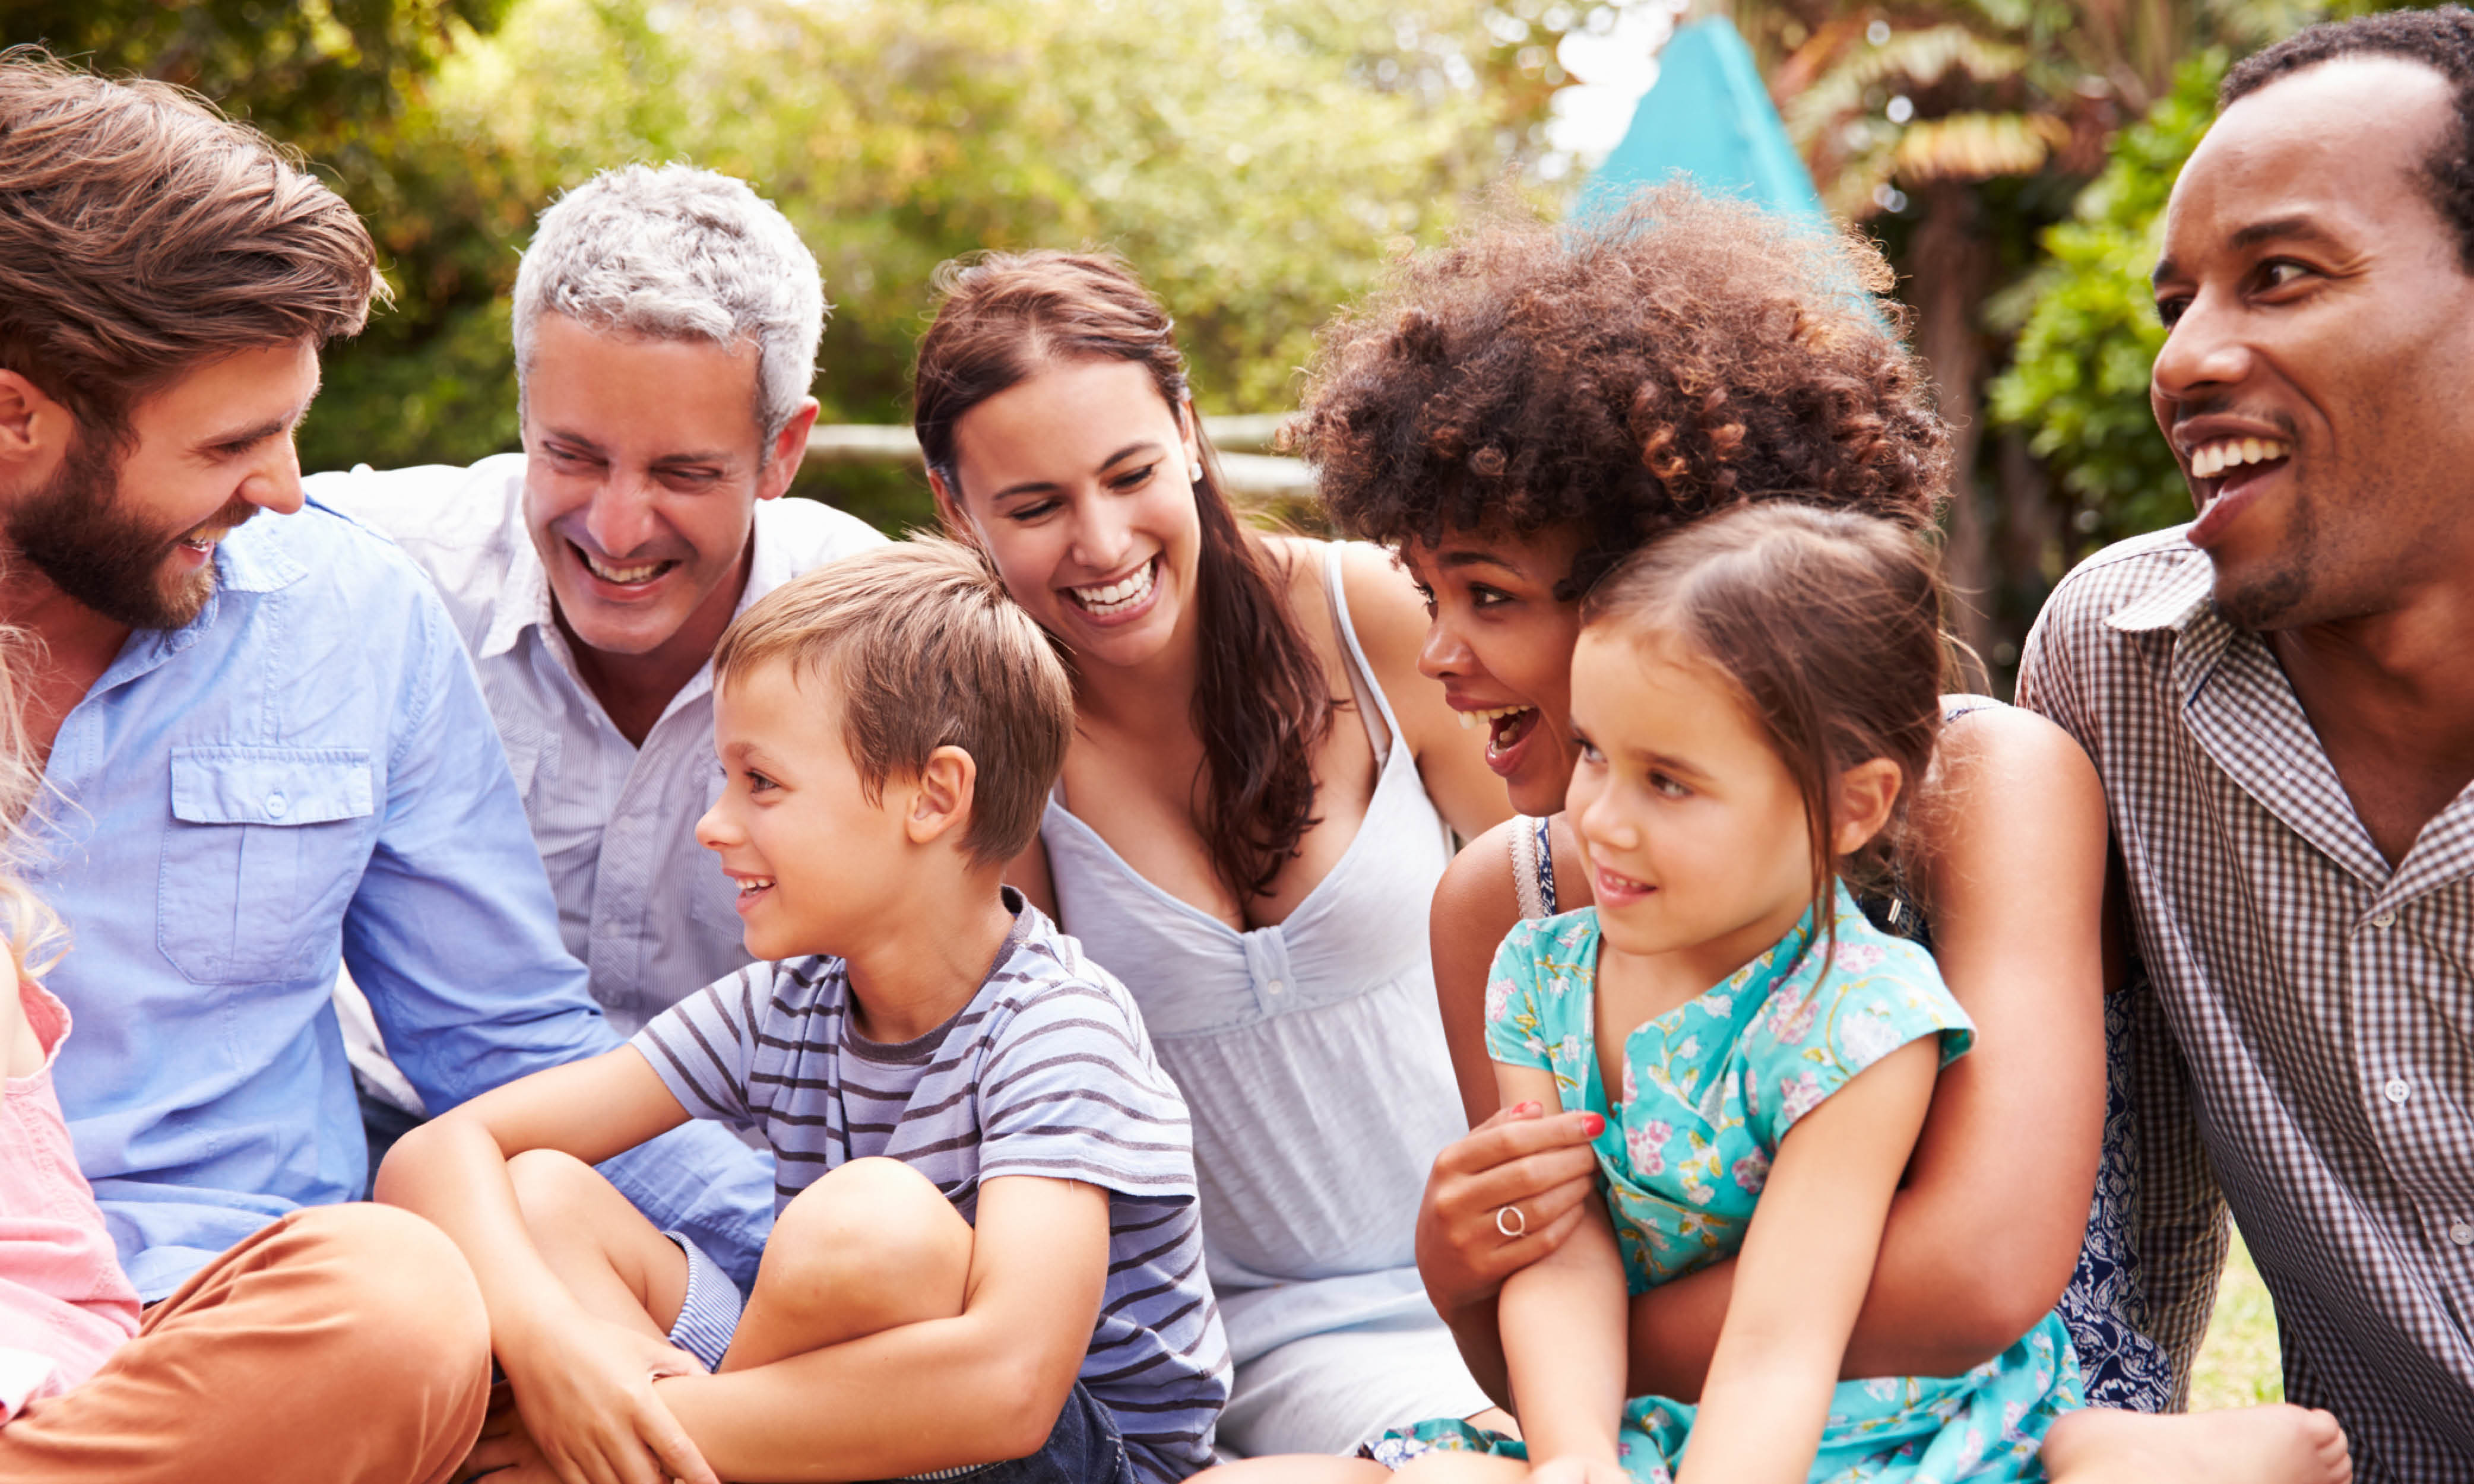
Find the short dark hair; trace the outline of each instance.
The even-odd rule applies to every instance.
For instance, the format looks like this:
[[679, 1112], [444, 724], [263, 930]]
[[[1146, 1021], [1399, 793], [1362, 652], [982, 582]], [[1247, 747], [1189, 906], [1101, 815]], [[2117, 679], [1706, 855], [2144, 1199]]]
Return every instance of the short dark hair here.
[[2461, 265], [2474, 275], [2474, 11], [2455, 5], [2429, 10], [2385, 12], [2340, 22], [2317, 23], [2243, 61], [2228, 72], [2219, 90], [2219, 111], [2290, 75], [2327, 61], [2349, 57], [2391, 57], [2429, 66], [2450, 85], [2454, 121], [2421, 166], [2434, 206], [2458, 234]]
[[0, 367], [23, 375], [70, 410], [84, 435], [105, 446], [125, 439], [134, 404], [200, 364], [230, 353], [300, 341], [316, 344], [359, 331], [374, 295], [383, 294], [369, 232], [350, 207], [283, 148], [193, 94], [158, 82], [108, 80], [61, 63], [35, 47], [0, 51]]
[[1793, 220], [1676, 182], [1644, 191], [1591, 225], [1554, 224], [1508, 210], [1394, 268], [1380, 291], [1324, 329], [1295, 434], [1332, 518], [1345, 532], [1397, 548], [1455, 530], [1498, 529], [1516, 536], [1575, 524], [1587, 534], [1564, 596], [1575, 596], [1615, 561], [1662, 530], [1748, 500], [1784, 498], [1864, 511], [1919, 530], [1932, 522], [1950, 478], [1950, 440], [1922, 366], [1896, 335], [1905, 313], [1887, 296], [1892, 273], [1878, 248], [1858, 236]]

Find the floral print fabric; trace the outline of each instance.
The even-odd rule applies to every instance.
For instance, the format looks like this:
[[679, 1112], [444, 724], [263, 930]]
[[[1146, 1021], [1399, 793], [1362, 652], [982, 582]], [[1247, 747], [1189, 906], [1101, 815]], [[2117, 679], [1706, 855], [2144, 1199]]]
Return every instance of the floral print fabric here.
[[[1835, 896], [1834, 938], [1813, 933], [1810, 913], [1779, 944], [1701, 995], [1629, 1033], [1616, 1096], [1604, 1088], [1593, 1038], [1598, 924], [1594, 909], [1518, 924], [1498, 952], [1486, 996], [1490, 1054], [1498, 1061], [1551, 1070], [1564, 1109], [1601, 1112], [1608, 1124], [1596, 1145], [1602, 1191], [1634, 1293], [1733, 1255], [1740, 1246], [1780, 1142], [1798, 1120], [1874, 1062], [1921, 1036], [1939, 1035], [1944, 1064], [1966, 1050], [1974, 1032], [1923, 948], [1876, 930], [1842, 888]], [[2035, 1457], [2050, 1422], [2083, 1403], [2069, 1334], [2051, 1314], [2001, 1356], [1956, 1378], [1891, 1377], [1839, 1384], [1811, 1479], [1955, 1480], [2042, 1478]], [[1663, 1484], [1682, 1452], [1693, 1408], [1645, 1397], [1627, 1403], [1622, 1438], [1626, 1470], [1644, 1484]], [[1393, 1466], [1435, 1447], [1523, 1455], [1519, 1444], [1446, 1419], [1386, 1435], [1369, 1452]]]

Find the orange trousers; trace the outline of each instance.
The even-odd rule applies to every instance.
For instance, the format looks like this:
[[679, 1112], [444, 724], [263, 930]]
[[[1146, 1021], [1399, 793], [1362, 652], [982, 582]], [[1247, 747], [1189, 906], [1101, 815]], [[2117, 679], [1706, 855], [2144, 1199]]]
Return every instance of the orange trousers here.
[[145, 1315], [140, 1330], [84, 1385], [34, 1403], [0, 1430], [0, 1479], [14, 1484], [444, 1484], [468, 1451], [483, 1420], [490, 1376], [488, 1323], [473, 1277], [449, 1239], [419, 1217], [387, 1206], [353, 1204], [299, 1210], [268, 1226], [215, 1259]]

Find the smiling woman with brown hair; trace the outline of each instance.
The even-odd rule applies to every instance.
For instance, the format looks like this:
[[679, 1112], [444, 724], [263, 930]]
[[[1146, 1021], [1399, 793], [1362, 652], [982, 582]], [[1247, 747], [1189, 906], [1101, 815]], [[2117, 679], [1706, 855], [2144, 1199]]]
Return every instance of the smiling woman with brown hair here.
[[1413, 1263], [1412, 1225], [1426, 1167], [1461, 1126], [1431, 985], [1422, 924], [1452, 828], [1476, 834], [1505, 815], [1477, 744], [1416, 670], [1424, 620], [1414, 590], [1383, 551], [1247, 532], [1229, 508], [1192, 406], [1170, 319], [1122, 262], [1104, 255], [995, 255], [941, 273], [944, 302], [920, 347], [915, 421], [946, 524], [989, 553], [1012, 595], [1056, 642], [1076, 679], [1077, 732], [1037, 844], [1013, 877], [1136, 996], [1156, 1047], [1192, 1108], [1208, 1261], [1238, 1370], [1221, 1438], [1241, 1452], [1346, 1449], [1381, 1427], [1420, 1415], [1476, 1415], [1489, 1407], [1425, 1297]]

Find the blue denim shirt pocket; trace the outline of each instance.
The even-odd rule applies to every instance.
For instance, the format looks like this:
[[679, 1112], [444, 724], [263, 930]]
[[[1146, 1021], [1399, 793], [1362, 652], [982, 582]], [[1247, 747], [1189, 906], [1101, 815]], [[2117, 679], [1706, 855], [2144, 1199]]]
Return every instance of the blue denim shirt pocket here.
[[375, 827], [375, 774], [366, 749], [217, 745], [175, 746], [171, 757], [173, 824], [164, 836], [158, 889], [158, 948], [183, 976], [202, 984], [270, 983], [303, 977], [335, 945], [319, 939], [331, 933], [367, 864]]

